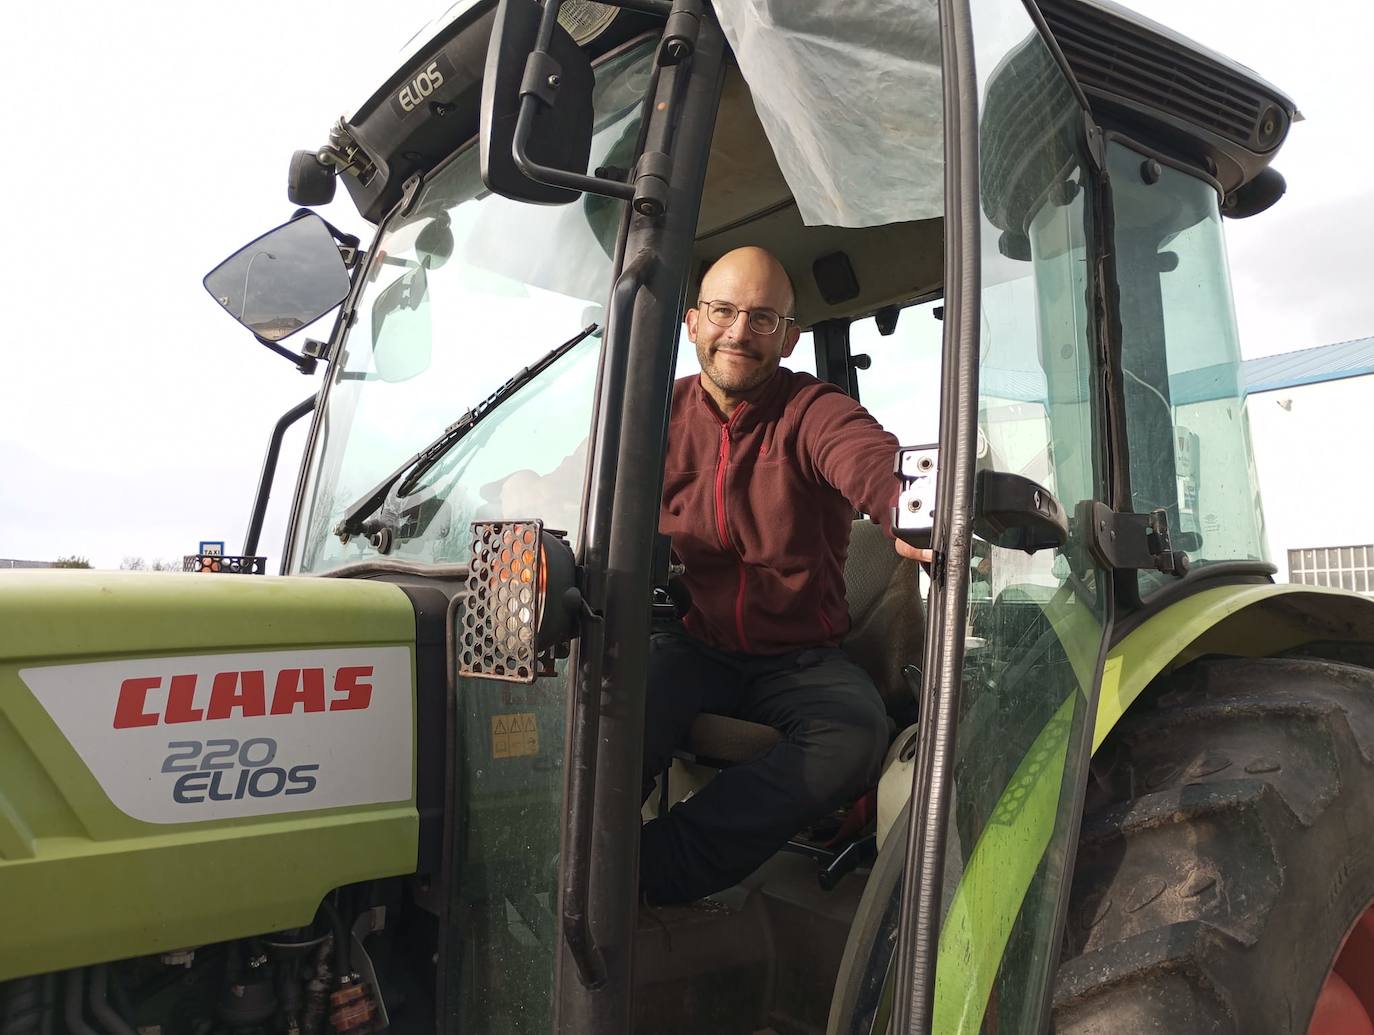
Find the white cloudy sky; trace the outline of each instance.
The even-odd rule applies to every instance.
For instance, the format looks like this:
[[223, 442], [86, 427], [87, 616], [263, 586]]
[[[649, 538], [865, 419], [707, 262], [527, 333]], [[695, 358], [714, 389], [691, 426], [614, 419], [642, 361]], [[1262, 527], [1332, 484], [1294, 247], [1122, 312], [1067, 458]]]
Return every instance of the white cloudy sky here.
[[[233, 5], [80, 3], [27, 6], [0, 37], [0, 87], [8, 129], [4, 177], [6, 245], [0, 254], [0, 558], [46, 559], [81, 553], [101, 567], [116, 567], [124, 556], [177, 558], [203, 539], [225, 539], [232, 553], [241, 545], [262, 453], [275, 418], [318, 385], [254, 343], [205, 294], [199, 281], [225, 254], [291, 214], [284, 190], [287, 159], [293, 150], [322, 143], [333, 120], [363, 101], [375, 77], [427, 16], [358, 0], [304, 3], [245, 0]], [[1374, 168], [1374, 136], [1368, 130], [1374, 68], [1367, 55], [1374, 32], [1374, 6], [1359, 0], [1314, 0], [1300, 9], [1289, 0], [1135, 0], [1129, 5], [1247, 64], [1291, 95], [1307, 117], [1291, 134], [1279, 165], [1290, 185], [1280, 206], [1254, 221], [1227, 224], [1245, 354], [1254, 356], [1374, 334], [1374, 301], [1366, 255], [1374, 230], [1368, 171]], [[277, 560], [290, 477], [280, 480], [262, 550]], [[356, 232], [362, 223], [342, 199], [324, 214]], [[283, 472], [298, 462], [298, 447], [283, 456]]]

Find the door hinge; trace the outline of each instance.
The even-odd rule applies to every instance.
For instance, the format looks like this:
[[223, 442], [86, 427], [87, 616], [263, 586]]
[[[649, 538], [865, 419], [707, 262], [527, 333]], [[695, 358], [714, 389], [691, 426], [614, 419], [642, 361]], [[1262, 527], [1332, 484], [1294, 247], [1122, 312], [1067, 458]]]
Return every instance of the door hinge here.
[[1175, 548], [1172, 542], [1167, 512], [1161, 508], [1148, 513], [1116, 512], [1100, 501], [1088, 500], [1079, 503], [1075, 517], [1079, 531], [1094, 559], [1102, 566], [1114, 570], [1155, 570], [1178, 577], [1186, 575], [1191, 565], [1185, 552]]

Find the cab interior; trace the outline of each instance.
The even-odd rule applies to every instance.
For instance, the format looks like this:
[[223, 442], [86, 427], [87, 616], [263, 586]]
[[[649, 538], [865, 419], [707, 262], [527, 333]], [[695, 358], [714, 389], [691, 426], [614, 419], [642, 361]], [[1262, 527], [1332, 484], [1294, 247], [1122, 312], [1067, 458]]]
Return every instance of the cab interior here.
[[[909, 795], [917, 719], [917, 695], [925, 631], [923, 578], [919, 564], [899, 557], [879, 526], [856, 514], [844, 573], [852, 626], [843, 647], [872, 677], [888, 708], [892, 737], [880, 787], [798, 837], [740, 885], [692, 905], [641, 909], [636, 937], [635, 976], [636, 1031], [661, 1035], [678, 1032], [774, 1032], [783, 1035], [826, 1032], [835, 992], [852, 1002], [862, 983], [863, 960], [845, 959], [847, 942], [857, 919], [871, 936], [890, 895], [863, 893], [877, 871], [884, 871], [883, 888], [895, 887], [904, 846], [902, 835], [880, 841]], [[943, 268], [942, 219], [929, 219], [859, 229], [804, 225], [797, 203], [775, 159], [742, 76], [734, 66], [727, 71], [707, 169], [687, 298], [694, 299], [701, 273], [728, 250], [745, 245], [764, 246], [781, 260], [794, 282], [799, 325], [812, 329], [819, 376], [856, 395], [848, 331], [853, 321], [940, 296]], [[731, 717], [703, 714], [644, 809], [646, 819], [690, 794], [720, 769], [766, 753], [779, 737], [777, 730]]]

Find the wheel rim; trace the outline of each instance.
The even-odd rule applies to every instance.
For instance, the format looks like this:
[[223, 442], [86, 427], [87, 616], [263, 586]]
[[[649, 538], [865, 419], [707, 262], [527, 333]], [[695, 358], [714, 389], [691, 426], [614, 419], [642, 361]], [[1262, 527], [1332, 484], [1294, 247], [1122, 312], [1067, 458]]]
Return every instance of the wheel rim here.
[[1374, 904], [1362, 912], [1345, 937], [1321, 990], [1308, 1030], [1308, 1035], [1374, 1035]]

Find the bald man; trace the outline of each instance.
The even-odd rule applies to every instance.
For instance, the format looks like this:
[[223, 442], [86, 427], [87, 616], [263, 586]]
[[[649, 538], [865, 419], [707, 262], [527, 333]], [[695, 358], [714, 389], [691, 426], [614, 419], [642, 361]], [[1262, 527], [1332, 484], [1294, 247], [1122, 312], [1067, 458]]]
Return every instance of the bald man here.
[[[850, 626], [842, 575], [854, 510], [868, 515], [888, 530], [899, 487], [892, 468], [898, 443], [854, 400], [834, 386], [780, 366], [799, 343], [792, 284], [780, 263], [762, 248], [742, 248], [723, 255], [707, 272], [685, 323], [702, 371], [674, 384], [660, 525], [683, 564], [693, 604], [681, 623], [654, 631], [647, 691], [644, 772], [645, 796], [701, 711], [723, 714], [776, 727], [783, 739], [760, 758], [722, 771], [702, 790], [642, 828], [640, 890], [651, 904], [687, 902], [731, 886], [752, 872], [797, 832], [852, 800], [876, 782], [890, 735], [885, 706], [870, 678], [839, 647]], [[900, 553], [928, 559], [897, 541]]]

